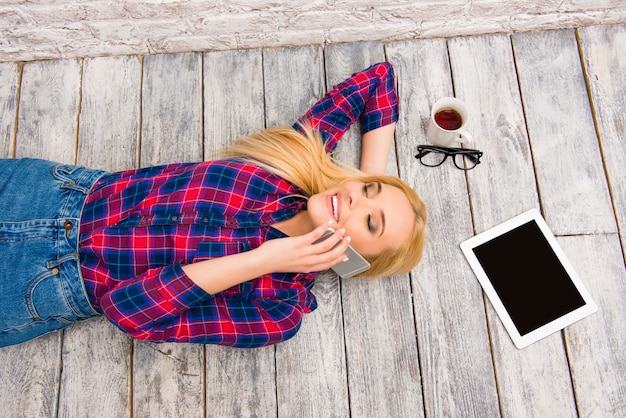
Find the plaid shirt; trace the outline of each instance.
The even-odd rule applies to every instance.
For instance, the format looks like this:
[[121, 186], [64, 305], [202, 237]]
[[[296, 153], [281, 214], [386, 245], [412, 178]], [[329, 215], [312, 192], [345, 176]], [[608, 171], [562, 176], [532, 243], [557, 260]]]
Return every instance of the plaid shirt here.
[[[188, 278], [180, 266], [190, 263], [250, 250], [268, 240], [286, 236], [270, 225], [290, 218], [306, 207], [306, 200], [293, 196], [304, 192], [282, 179], [255, 165], [233, 159], [193, 163], [172, 164], [109, 174], [102, 178], [88, 197], [81, 220], [80, 256], [85, 285], [93, 306], [121, 329], [139, 340], [207, 343], [243, 347], [258, 347], [283, 341], [293, 336], [300, 327], [302, 315], [316, 309], [316, 300], [311, 291], [316, 273], [267, 274], [214, 295], [208, 294]], [[357, 119], [361, 119], [363, 132], [397, 121], [397, 101], [391, 64], [381, 63], [356, 74], [336, 87], [310, 109], [299, 121], [308, 123], [322, 133], [328, 151], [333, 150], [341, 137]]]

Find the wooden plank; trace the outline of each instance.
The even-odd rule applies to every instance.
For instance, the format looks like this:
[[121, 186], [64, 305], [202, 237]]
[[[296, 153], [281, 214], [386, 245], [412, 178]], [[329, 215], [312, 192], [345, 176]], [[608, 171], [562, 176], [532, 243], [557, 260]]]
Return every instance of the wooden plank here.
[[[318, 309], [304, 317], [302, 327], [294, 338], [276, 347], [276, 373], [279, 416], [315, 417], [320, 416], [347, 416], [349, 411], [339, 282], [332, 275], [320, 275], [313, 290], [318, 302]], [[324, 94], [323, 50], [318, 46], [264, 50], [265, 97], [267, 126], [290, 125], [316, 101]]]
[[[16, 157], [37, 157], [72, 163], [75, 157], [76, 119], [78, 114], [81, 68], [81, 62], [76, 60], [44, 61], [24, 64], [18, 122], [19, 128], [16, 141]], [[20, 411], [26, 416], [57, 415], [59, 378], [61, 374], [61, 362], [62, 332], [54, 332], [49, 335], [27, 343], [2, 349], [3, 361], [0, 366], [0, 404], [3, 411], [15, 412]]]
[[[355, 416], [421, 416], [423, 412], [419, 362], [417, 352], [409, 276], [405, 275], [400, 277], [391, 277], [373, 281], [362, 279], [341, 280], [341, 291], [344, 320], [346, 353], [348, 372], [348, 385], [350, 389], [350, 413]], [[385, 61], [384, 46], [378, 42], [329, 45], [325, 50], [326, 64], [326, 77], [328, 89], [358, 71], [378, 62]], [[360, 127], [357, 123], [341, 141], [335, 156], [344, 162], [358, 167], [361, 145]], [[387, 171], [388, 175], [398, 175], [395, 152], [391, 152]], [[390, 381], [394, 382], [392, 389], [387, 385]]]
[[[616, 231], [615, 218], [607, 191], [603, 168], [579, 59], [574, 31], [556, 31], [523, 36], [517, 34], [513, 38], [535, 162], [539, 173], [539, 166], [551, 164], [551, 175], [538, 176], [539, 189], [542, 193], [544, 212], [553, 216], [546, 218], [562, 226], [565, 222], [575, 224], [584, 219], [590, 229], [571, 229], [583, 232]], [[567, 328], [564, 333], [579, 415], [595, 414], [620, 416], [624, 409], [623, 401], [625, 392], [623, 355], [614, 356], [615, 352], [622, 353], [626, 333], [623, 321], [625, 288], [623, 259], [615, 235], [560, 238], [565, 252], [574, 264], [599, 306], [599, 312]], [[563, 181], [555, 178], [563, 174], [572, 185], [568, 188], [578, 188], [582, 201], [567, 188], [562, 193], [570, 202], [564, 202], [562, 195], [556, 198], [546, 197], [544, 190], [555, 190], [557, 186], [551, 182], [561, 185]], [[544, 108], [548, 102], [554, 109], [554, 118], [549, 122], [543, 114], [527, 110]], [[567, 144], [563, 135], [545, 135], [560, 128], [563, 132], [568, 128], [576, 138], [568, 138]], [[551, 84], [533, 75], [539, 68], [545, 68]], [[545, 146], [546, 141], [558, 141], [556, 146]], [[569, 150], [571, 141], [576, 152]]]
[[[141, 60], [137, 57], [129, 57], [85, 59], [83, 68], [82, 101], [79, 123], [77, 164], [112, 171], [132, 168], [136, 165], [139, 135], [141, 70]], [[63, 351], [63, 370], [60, 394], [59, 411], [60, 416], [88, 416], [94, 411], [99, 411], [103, 416], [122, 417], [128, 415], [131, 399], [131, 339], [102, 317], [71, 326], [65, 332]]]
[[[386, 46], [387, 54], [397, 71], [401, 113], [396, 136], [400, 174], [421, 196], [427, 205], [429, 216], [427, 227], [428, 242], [422, 262], [412, 273], [412, 285], [421, 369], [425, 412], [427, 416], [499, 416], [498, 399], [481, 288], [461, 254], [458, 244], [472, 235], [472, 222], [464, 172], [458, 169], [449, 161], [437, 168], [424, 167], [415, 157], [417, 144], [427, 144], [425, 135], [431, 107], [439, 98], [454, 95], [446, 40], [421, 40], [414, 42], [393, 43]], [[471, 353], [472, 361], [467, 361], [467, 353]], [[484, 170], [482, 163], [474, 170]]]
[[133, 403], [133, 416], [142, 417], [190, 417], [203, 415], [204, 401], [203, 387], [204, 381], [204, 353], [203, 346], [191, 344], [169, 343], [158, 344], [135, 341], [133, 355]]
[[62, 332], [56, 332], [30, 342], [8, 347], [0, 348], [1, 360], [0, 367], [0, 409], [10, 416], [20, 414], [25, 417], [48, 416], [57, 416], [57, 392], [61, 371], [60, 367], [61, 363], [60, 359]]
[[0, 63], [0, 158], [7, 158], [13, 155], [14, 149], [16, 122], [16, 117], [19, 89], [19, 85], [21, 69], [19, 63], [10, 63]]
[[144, 58], [144, 73], [142, 91], [142, 126], [141, 165], [145, 166], [175, 162], [202, 161], [202, 57], [200, 53], [175, 54], [149, 55]]
[[[202, 57], [200, 53], [187, 53], [148, 56], [144, 57], [141, 96], [141, 143], [140, 166], [144, 167], [174, 162], [202, 161]], [[190, 416], [198, 415], [203, 409], [204, 351], [202, 346], [187, 344], [158, 344], [135, 341], [132, 366], [133, 386], [133, 415], [155, 417]]]
[[77, 129], [82, 62], [78, 60], [64, 60], [60, 61], [43, 61], [28, 63], [24, 65], [21, 89], [18, 122], [19, 130], [15, 153], [17, 157], [39, 157], [63, 163], [74, 163], [76, 151]]
[[626, 416], [626, 363], [624, 359], [624, 345], [626, 341], [626, 307], [623, 303], [626, 299], [626, 271], [624, 267], [619, 240], [616, 234], [560, 237], [559, 241], [599, 308], [598, 312], [569, 327], [564, 331], [567, 342], [567, 349], [576, 397], [578, 416], [621, 417]]
[[529, 135], [532, 146], [536, 173], [545, 219], [556, 235], [616, 232], [615, 223], [587, 93], [574, 30], [513, 34], [513, 42]]
[[[261, 49], [204, 53], [204, 105], [205, 159], [211, 159], [214, 155], [215, 151], [225, 146], [233, 139], [259, 130], [264, 127], [264, 112], [262, 54]], [[276, 416], [277, 407], [275, 373], [275, 350], [274, 346], [252, 350], [239, 350], [225, 347], [206, 345], [206, 415], [212, 417], [239, 416], [250, 416], [269, 417]]]
[[204, 58], [204, 103], [205, 159], [213, 158], [215, 151], [221, 149], [231, 141], [242, 136], [261, 130], [265, 128], [262, 53], [260, 49], [251, 49], [205, 53]]
[[78, 163], [89, 167], [112, 171], [118, 171], [136, 168], [138, 159], [138, 148], [140, 135], [141, 77], [142, 66], [140, 58], [135, 56], [110, 58], [86, 59], [84, 65], [81, 113], [79, 121]]
[[[485, 152], [480, 168], [468, 172], [468, 184], [475, 230], [480, 232], [537, 205], [537, 192], [515, 69], [510, 38], [504, 34], [468, 38], [456, 38], [448, 41], [456, 96], [466, 102], [475, 116], [471, 119], [469, 127], [477, 142], [476, 146]], [[522, 350], [515, 348], [491, 305], [487, 303], [493, 355], [502, 416], [575, 416], [576, 412], [568, 366], [561, 336], [557, 333]], [[533, 104], [526, 99], [527, 108]], [[543, 45], [535, 45], [540, 50]]]
[[318, 46], [306, 46], [294, 48], [264, 49], [263, 54], [264, 89], [265, 99], [265, 120], [268, 127], [280, 125], [290, 126], [311, 106], [325, 94], [323, 62], [323, 50]]
[[617, 218], [623, 251], [626, 255], [626, 181], [626, 131], [626, 57], [623, 52], [626, 48], [626, 24], [616, 26], [606, 26], [588, 27], [579, 29], [579, 41], [597, 128], [600, 139], [602, 154], [607, 173], [614, 208]]
[[63, 367], [59, 400], [59, 416], [67, 417], [92, 415], [93, 411], [98, 411], [102, 416], [113, 417], [124, 417], [128, 415], [130, 400], [130, 388], [131, 384], [130, 363], [131, 342], [130, 338], [117, 329], [103, 317], [75, 324], [65, 330], [63, 344]]

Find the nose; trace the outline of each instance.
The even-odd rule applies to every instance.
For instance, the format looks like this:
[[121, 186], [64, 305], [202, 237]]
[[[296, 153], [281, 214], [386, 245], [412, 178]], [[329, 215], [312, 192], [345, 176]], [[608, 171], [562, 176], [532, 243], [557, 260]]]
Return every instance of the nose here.
[[352, 211], [358, 208], [362, 195], [361, 197], [356, 190], [352, 190], [348, 195], [349, 204], [348, 205], [349, 209]]
[[348, 206], [351, 212], [363, 210], [370, 210], [369, 208], [373, 202], [369, 199], [364, 196], [360, 190], [352, 190], [348, 196], [349, 200], [349, 204]]

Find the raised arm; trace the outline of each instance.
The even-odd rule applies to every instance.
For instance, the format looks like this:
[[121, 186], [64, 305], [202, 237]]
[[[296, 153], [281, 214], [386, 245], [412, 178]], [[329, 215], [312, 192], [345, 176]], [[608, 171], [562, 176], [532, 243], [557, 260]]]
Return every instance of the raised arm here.
[[362, 138], [362, 144], [360, 165], [360, 169], [364, 172], [370, 175], [385, 175], [387, 164], [395, 132], [396, 122], [370, 131], [364, 134]]
[[394, 70], [390, 63], [385, 62], [376, 64], [364, 70], [354, 74], [349, 78], [336, 86], [299, 118], [295, 128], [300, 124], [307, 124], [320, 132], [325, 142], [327, 151], [331, 152], [344, 134], [356, 120], [361, 120], [361, 132], [363, 136], [363, 149], [361, 163], [361, 167], [365, 172], [379, 173], [383, 172], [398, 117], [398, 98], [396, 92]]

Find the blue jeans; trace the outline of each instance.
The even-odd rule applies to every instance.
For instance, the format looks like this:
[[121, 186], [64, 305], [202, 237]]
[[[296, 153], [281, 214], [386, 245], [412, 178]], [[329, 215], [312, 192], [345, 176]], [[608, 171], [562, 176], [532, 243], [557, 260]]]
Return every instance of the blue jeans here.
[[73, 322], [98, 315], [91, 305], [85, 289], [79, 264], [78, 247], [81, 214], [88, 192], [105, 172], [33, 159], [0, 160], [0, 347], [21, 343], [65, 327]]

